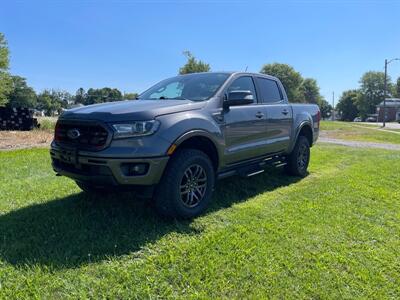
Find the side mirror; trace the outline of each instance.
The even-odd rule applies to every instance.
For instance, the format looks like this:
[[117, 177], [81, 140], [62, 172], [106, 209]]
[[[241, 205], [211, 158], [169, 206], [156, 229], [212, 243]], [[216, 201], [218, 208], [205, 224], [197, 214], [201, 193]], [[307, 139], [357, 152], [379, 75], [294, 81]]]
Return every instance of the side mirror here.
[[227, 99], [223, 102], [223, 107], [226, 109], [230, 107], [231, 106], [245, 105], [250, 104], [254, 102], [254, 97], [252, 92], [248, 90], [236, 90], [238, 91], [233, 91], [229, 92]]

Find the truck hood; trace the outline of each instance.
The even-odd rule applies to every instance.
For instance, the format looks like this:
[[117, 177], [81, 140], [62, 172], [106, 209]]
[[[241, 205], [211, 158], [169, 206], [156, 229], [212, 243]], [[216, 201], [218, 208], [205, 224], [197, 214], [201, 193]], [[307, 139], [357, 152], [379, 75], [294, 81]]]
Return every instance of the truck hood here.
[[113, 102], [91, 105], [83, 107], [71, 109], [64, 112], [60, 117], [60, 119], [74, 119], [97, 120], [105, 122], [113, 122], [133, 120], [151, 120], [158, 116], [192, 110], [199, 109], [205, 106], [205, 102], [195, 102], [188, 100], [130, 100], [124, 101]]

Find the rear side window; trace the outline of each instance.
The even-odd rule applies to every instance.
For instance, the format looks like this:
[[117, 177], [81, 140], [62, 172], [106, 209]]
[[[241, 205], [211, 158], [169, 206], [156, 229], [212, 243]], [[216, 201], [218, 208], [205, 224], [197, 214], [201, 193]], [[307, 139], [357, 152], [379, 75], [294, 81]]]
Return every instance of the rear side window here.
[[256, 101], [257, 103], [257, 98], [255, 90], [255, 87], [253, 82], [252, 77], [248, 76], [245, 76], [238, 78], [232, 82], [230, 86], [227, 91], [228, 93], [234, 91], [251, 91], [253, 95], [255, 103]]
[[261, 100], [261, 102], [266, 103], [271, 103], [278, 102], [282, 100], [282, 97], [278, 86], [276, 81], [264, 78], [258, 77], [256, 78], [259, 89]]

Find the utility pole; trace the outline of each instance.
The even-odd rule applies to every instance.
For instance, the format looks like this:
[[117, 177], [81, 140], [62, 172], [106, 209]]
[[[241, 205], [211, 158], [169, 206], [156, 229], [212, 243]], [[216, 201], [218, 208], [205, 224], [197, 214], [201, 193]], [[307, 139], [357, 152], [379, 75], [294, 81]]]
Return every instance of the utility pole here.
[[335, 121], [335, 105], [334, 90], [332, 93], [332, 108], [333, 106], [332, 115], [332, 121]]
[[386, 99], [387, 81], [387, 65], [388, 63], [386, 58], [385, 60], [385, 64], [384, 81], [384, 92], [383, 109], [383, 127], [385, 127], [386, 123]]
[[383, 110], [383, 127], [385, 127], [386, 123], [386, 104], [387, 86], [387, 65], [396, 60], [400, 60], [400, 58], [394, 58], [389, 60], [385, 59], [385, 64], [384, 81], [384, 93]]

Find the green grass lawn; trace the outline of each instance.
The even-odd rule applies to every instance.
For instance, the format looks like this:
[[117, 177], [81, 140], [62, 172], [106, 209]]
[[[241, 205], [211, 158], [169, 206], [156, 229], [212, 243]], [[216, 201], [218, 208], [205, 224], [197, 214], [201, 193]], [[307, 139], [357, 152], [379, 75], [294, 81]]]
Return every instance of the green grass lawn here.
[[49, 298], [109, 298], [250, 298], [258, 299], [267, 297], [285, 299], [312, 298], [317, 299], [368, 298], [383, 299], [400, 297], [400, 152], [355, 149], [337, 146], [317, 145], [313, 150], [309, 176], [303, 179], [287, 177], [279, 170], [270, 170], [265, 174], [249, 179], [232, 178], [220, 182], [215, 193], [213, 205], [207, 214], [192, 221], [166, 221], [159, 219], [145, 200], [135, 200], [133, 195], [123, 194], [97, 199], [85, 196], [69, 179], [53, 176], [47, 149], [0, 152], [0, 299]]
[[343, 122], [321, 121], [321, 130], [326, 137], [340, 139], [358, 141], [362, 141], [383, 143], [387, 143], [400, 144], [400, 134], [391, 132], [390, 131], [376, 130], [377, 126], [373, 125], [367, 125], [348, 122]]

